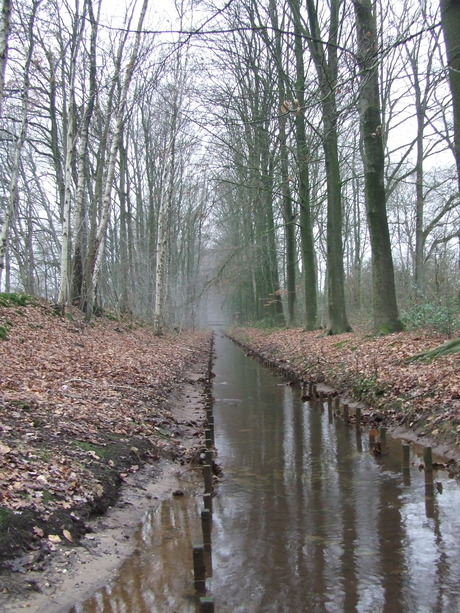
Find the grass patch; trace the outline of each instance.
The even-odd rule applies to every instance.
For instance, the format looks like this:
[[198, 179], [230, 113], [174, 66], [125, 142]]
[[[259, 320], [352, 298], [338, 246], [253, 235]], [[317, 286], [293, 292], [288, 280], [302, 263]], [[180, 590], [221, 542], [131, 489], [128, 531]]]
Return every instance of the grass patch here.
[[102, 459], [110, 455], [110, 451], [106, 448], [102, 448], [94, 444], [84, 441], [74, 441], [74, 445], [80, 449], [86, 452], [91, 452], [95, 453], [98, 457]]
[[34, 299], [31, 295], [15, 293], [10, 293], [2, 292], [0, 295], [0, 306], [7, 307], [15, 307], [20, 306], [22, 307], [30, 305], [34, 303]]
[[0, 529], [3, 530], [5, 525], [6, 526], [9, 522], [9, 521], [14, 514], [10, 511], [7, 509], [0, 507]]

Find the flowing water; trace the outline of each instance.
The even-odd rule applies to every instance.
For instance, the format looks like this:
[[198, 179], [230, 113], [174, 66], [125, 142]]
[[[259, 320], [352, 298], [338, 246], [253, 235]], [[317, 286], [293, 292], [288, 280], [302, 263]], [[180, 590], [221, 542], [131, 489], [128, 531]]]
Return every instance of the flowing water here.
[[[217, 334], [214, 388], [214, 413], [218, 459], [225, 474], [213, 502], [213, 572], [207, 583], [218, 613], [384, 612], [447, 613], [460, 611], [460, 487], [445, 471], [434, 471], [434, 482], [428, 482], [418, 466], [422, 461], [420, 451], [412, 450], [412, 468], [402, 470], [401, 442], [389, 439], [390, 452], [377, 458], [369, 451], [367, 437], [357, 434], [355, 429], [300, 400], [299, 389], [287, 385], [225, 338]], [[189, 483], [186, 497], [165, 502], [145, 520], [140, 532], [138, 553], [123, 565], [118, 580], [84, 604], [74, 607], [74, 613], [119, 612], [140, 613], [196, 612], [193, 594], [192, 544], [200, 540], [201, 487]]]

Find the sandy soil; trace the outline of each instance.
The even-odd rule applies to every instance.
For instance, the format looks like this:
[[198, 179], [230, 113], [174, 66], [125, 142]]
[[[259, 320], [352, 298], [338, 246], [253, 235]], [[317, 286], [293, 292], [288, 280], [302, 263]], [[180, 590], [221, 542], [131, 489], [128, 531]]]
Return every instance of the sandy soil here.
[[[145, 514], [163, 500], [172, 496], [178, 486], [178, 475], [188, 468], [166, 460], [145, 465], [142, 469], [127, 478], [116, 505], [103, 516], [89, 522], [91, 530], [78, 546], [61, 543], [55, 545], [51, 554], [47, 554], [39, 566], [40, 570], [31, 570], [24, 572], [13, 572], [0, 577], [0, 612], [7, 613], [29, 610], [39, 613], [64, 613], [77, 603], [83, 601], [113, 578], [122, 562], [133, 553], [135, 546], [134, 534]], [[199, 373], [188, 373], [187, 378], [189, 382], [181, 387], [181, 395], [170, 401], [173, 416], [182, 422], [204, 420], [205, 392]], [[185, 428], [185, 433], [180, 442], [190, 449], [200, 445], [196, 435], [196, 428]]]

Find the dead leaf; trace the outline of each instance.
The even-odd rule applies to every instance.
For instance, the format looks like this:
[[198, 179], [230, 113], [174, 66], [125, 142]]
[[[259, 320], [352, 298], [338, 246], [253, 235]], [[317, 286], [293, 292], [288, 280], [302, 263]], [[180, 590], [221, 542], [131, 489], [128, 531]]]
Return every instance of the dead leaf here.
[[59, 535], [55, 535], [52, 534], [48, 535], [48, 539], [51, 543], [56, 544], [57, 544], [63, 541], [62, 540]]
[[43, 538], [45, 534], [43, 530], [40, 528], [36, 526], [33, 528], [33, 532], [38, 536], [41, 538]]
[[68, 530], [64, 529], [63, 532], [64, 537], [69, 541], [74, 543], [72, 535]]

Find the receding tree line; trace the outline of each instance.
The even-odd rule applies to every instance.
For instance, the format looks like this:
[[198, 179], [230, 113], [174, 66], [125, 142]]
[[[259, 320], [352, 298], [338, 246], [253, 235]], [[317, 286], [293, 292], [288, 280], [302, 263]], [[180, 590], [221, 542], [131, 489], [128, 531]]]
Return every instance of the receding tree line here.
[[21, 291], [54, 299], [62, 313], [70, 303], [84, 310], [87, 321], [103, 307], [152, 319], [158, 333], [166, 327], [196, 325], [206, 287], [219, 285], [228, 314], [237, 322], [298, 325], [335, 334], [351, 330], [351, 322], [369, 318], [378, 333], [402, 329], [401, 311], [443, 307], [455, 318], [459, 239], [460, 21], [457, 1], [389, 3], [366, 0], [317, 2], [313, 0], [239, 0], [201, 12], [194, 4], [178, 3], [171, 14], [178, 37], [155, 25], [155, 7], [146, 0], [131, 3], [122, 16], [110, 21], [108, 0], [32, 0], [28, 2], [2, 0], [0, 32], [0, 290]]

